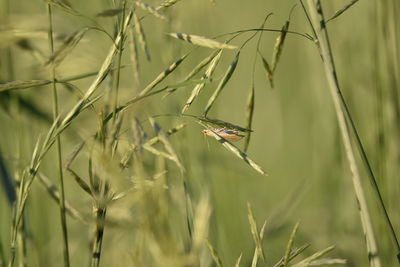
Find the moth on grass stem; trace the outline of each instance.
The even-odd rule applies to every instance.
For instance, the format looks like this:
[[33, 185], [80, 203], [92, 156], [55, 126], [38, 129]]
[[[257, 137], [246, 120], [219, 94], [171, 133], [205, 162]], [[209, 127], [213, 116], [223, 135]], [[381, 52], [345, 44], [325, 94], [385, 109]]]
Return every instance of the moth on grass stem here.
[[[220, 136], [229, 141], [236, 141], [240, 140], [245, 136], [239, 133], [241, 132], [238, 131], [226, 128], [212, 128], [212, 130]], [[212, 136], [211, 130], [204, 130], [202, 131], [205, 135]]]

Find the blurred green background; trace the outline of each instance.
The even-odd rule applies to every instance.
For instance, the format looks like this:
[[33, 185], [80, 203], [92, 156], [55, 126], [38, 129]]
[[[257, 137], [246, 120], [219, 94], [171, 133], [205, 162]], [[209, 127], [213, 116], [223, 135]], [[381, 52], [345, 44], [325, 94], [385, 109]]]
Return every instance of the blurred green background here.
[[[368, 257], [350, 174], [320, 56], [316, 47], [310, 40], [296, 35], [288, 34], [275, 77], [275, 88], [271, 89], [260, 60], [256, 63], [255, 80], [256, 97], [252, 136], [248, 155], [268, 172], [269, 177], [263, 177], [224, 148], [212, 138], [203, 136], [201, 127], [191, 119], [174, 116], [160, 116], [155, 119], [165, 130], [184, 121], [189, 125], [170, 138], [187, 171], [181, 176], [173, 163], [167, 163], [169, 221], [176, 229], [170, 245], [187, 240], [184, 197], [181, 181], [186, 181], [194, 207], [204, 192], [209, 192], [212, 214], [209, 223], [209, 238], [225, 266], [233, 266], [239, 254], [243, 253], [242, 266], [250, 266], [254, 246], [247, 217], [247, 203], [251, 204], [259, 226], [267, 219], [266, 234], [263, 242], [266, 255], [266, 263], [259, 262], [259, 266], [272, 266], [284, 253], [291, 230], [298, 220], [301, 225], [294, 245], [311, 244], [305, 256], [331, 245], [337, 246], [330, 256], [347, 259], [349, 266], [368, 266]], [[342, 15], [328, 24], [339, 80], [376, 175], [395, 228], [400, 229], [398, 197], [400, 193], [399, 170], [399, 103], [398, 99], [400, 58], [398, 54], [400, 5], [394, 0], [382, 1], [360, 1]], [[178, 57], [193, 49], [190, 44], [168, 37], [165, 32], [183, 32], [211, 37], [243, 29], [258, 28], [268, 12], [273, 12], [265, 28], [280, 29], [288, 17], [291, 8], [297, 3], [292, 15], [290, 31], [312, 33], [298, 1], [251, 1], [217, 0], [215, 4], [206, 0], [183, 0], [165, 10], [168, 22], [149, 16], [143, 22], [151, 58], [149, 63], [139, 48], [140, 86], [134, 80], [128, 49], [124, 50], [123, 63], [128, 66], [121, 70], [120, 103], [130, 99]], [[50, 128], [43, 115], [36, 115], [16, 99], [31, 103], [50, 118], [52, 108], [51, 85], [0, 93], [2, 108], [0, 115], [0, 152], [12, 177], [16, 177], [28, 166], [36, 140]], [[1, 0], [0, 81], [50, 79], [49, 71], [29, 52], [16, 45], [14, 36], [8, 30], [41, 31], [44, 35], [30, 39], [35, 48], [49, 56], [47, 36], [48, 22], [45, 2], [38, 0]], [[58, 206], [35, 180], [28, 202], [26, 213], [29, 266], [60, 266], [62, 261], [61, 236]], [[140, 264], [135, 261], [135, 228], [138, 220], [130, 197], [110, 205], [109, 217], [121, 222], [118, 226], [106, 226], [101, 266], [155, 266], [149, 262]], [[208, 116], [241, 125], [246, 125], [246, 103], [251, 85], [252, 67], [256, 47], [256, 38], [242, 51], [236, 71]], [[103, 33], [90, 30], [57, 69], [57, 77], [68, 77], [98, 70], [112, 43]], [[191, 85], [165, 98], [158, 95], [141, 102], [126, 112], [122, 131], [129, 131], [134, 116], [141, 120], [150, 137], [154, 135], [147, 120], [148, 116], [179, 113], [192, 90]], [[364, 186], [368, 197], [383, 266], [395, 266], [395, 250], [365, 175], [363, 175]], [[97, 113], [87, 109], [62, 136], [64, 159], [79, 142], [97, 132]], [[80, 266], [88, 262], [91, 228], [68, 217], [71, 265]], [[114, 7], [113, 1], [70, 1], [72, 6], [81, 13], [94, 19], [112, 34], [116, 17], [98, 18], [97, 13]], [[54, 30], [56, 34], [68, 34], [94, 23], [85, 18], [68, 14], [54, 7]], [[0, 195], [0, 238], [2, 253], [8, 259], [11, 224], [11, 207], [3, 191]], [[66, 197], [82, 214], [91, 214], [91, 201], [67, 173], [65, 177]], [[176, 84], [201, 60], [212, 52], [206, 48], [198, 48], [163, 84]], [[56, 154], [52, 149], [39, 169], [58, 185]], [[217, 82], [207, 85], [187, 113], [200, 115]], [[60, 112], [67, 112], [78, 99], [77, 95], [59, 85]], [[269, 61], [278, 33], [264, 32], [260, 51]], [[233, 58], [235, 52], [226, 50], [214, 75], [217, 79], [221, 77]], [[87, 153], [82, 153], [74, 163], [74, 168], [84, 176], [87, 172]], [[332, 14], [349, 1], [323, 1], [325, 13]], [[73, 82], [83, 93], [92, 81], [92, 77]], [[157, 165], [152, 157], [146, 156], [148, 172], [153, 176]], [[121, 150], [126, 149], [130, 134], [121, 136]], [[239, 45], [252, 33], [247, 33], [232, 43]], [[108, 91], [109, 83], [106, 79], [99, 92]], [[146, 1], [156, 7], [160, 1]], [[123, 189], [115, 182], [117, 191]], [[130, 173], [122, 173], [126, 180]], [[243, 148], [243, 140], [237, 145]], [[143, 250], [152, 250], [144, 245]]]

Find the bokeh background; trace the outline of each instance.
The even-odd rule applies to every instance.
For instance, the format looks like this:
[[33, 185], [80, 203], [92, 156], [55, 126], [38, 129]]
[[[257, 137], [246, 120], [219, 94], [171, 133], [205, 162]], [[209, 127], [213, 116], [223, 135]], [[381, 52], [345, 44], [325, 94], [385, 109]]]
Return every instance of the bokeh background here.
[[[136, 104], [125, 113], [120, 149], [126, 149], [131, 141], [129, 131], [133, 117], [139, 118], [149, 136], [153, 136], [147, 117], [157, 115], [156, 120], [165, 130], [184, 121], [189, 124], [170, 138], [187, 171], [182, 176], [172, 162], [167, 164], [169, 224], [175, 228], [174, 237], [163, 241], [171, 246], [187, 240], [184, 197], [182, 181], [186, 182], [193, 207], [207, 191], [212, 212], [209, 222], [209, 238], [225, 266], [232, 266], [242, 252], [242, 266], [250, 266], [254, 246], [247, 217], [247, 203], [251, 204], [259, 226], [267, 219], [266, 233], [263, 242], [267, 260], [258, 266], [271, 266], [283, 256], [292, 227], [299, 221], [300, 225], [295, 245], [311, 244], [305, 256], [332, 245], [337, 247], [329, 256], [348, 259], [348, 266], [368, 266], [368, 257], [350, 174], [319, 53], [313, 42], [301, 36], [288, 34], [275, 77], [275, 88], [271, 89], [259, 58], [254, 72], [256, 96], [252, 138], [247, 154], [268, 172], [269, 177], [263, 177], [211, 138], [202, 136], [202, 127], [189, 118], [163, 115], [179, 114], [193, 86], [184, 88], [165, 98], [158, 95]], [[399, 164], [399, 71], [400, 57], [398, 53], [400, 32], [399, 19], [400, 5], [394, 0], [379, 1], [360, 1], [328, 25], [340, 83], [376, 176], [395, 229], [400, 229], [399, 204], [400, 183], [398, 178]], [[121, 70], [120, 103], [132, 98], [174, 60], [194, 48], [189, 44], [169, 37], [164, 33], [173, 32], [189, 33], [211, 37], [239, 30], [257, 28], [268, 13], [273, 12], [265, 28], [280, 29], [288, 17], [292, 7], [297, 4], [291, 16], [290, 30], [305, 33], [312, 33], [299, 3], [293, 0], [276, 1], [198, 0], [183, 0], [165, 10], [168, 22], [149, 16], [142, 22], [151, 56], [150, 63], [139, 48], [140, 84], [134, 80], [128, 49], [124, 51], [123, 62], [127, 67]], [[9, 173], [15, 178], [28, 166], [36, 140], [47, 132], [50, 126], [52, 108], [51, 85], [0, 93], [0, 152]], [[17, 45], [15, 36], [9, 29], [43, 33], [28, 39], [47, 58], [49, 54], [47, 37], [48, 21], [45, 2], [38, 0], [1, 0], [0, 81], [50, 79], [49, 72], [33, 54]], [[61, 235], [58, 206], [49, 196], [41, 185], [35, 181], [28, 202], [26, 213], [29, 266], [61, 266]], [[110, 205], [109, 216], [120, 222], [117, 226], [106, 226], [101, 266], [159, 266], [154, 263], [137, 263], [135, 233], [139, 232], [132, 193], [128, 198]], [[256, 38], [243, 49], [236, 71], [208, 116], [241, 125], [246, 125], [246, 103], [251, 86], [252, 68], [256, 47]], [[77, 46], [57, 68], [57, 78], [98, 71], [111, 44], [109, 38], [100, 32], [89, 31]], [[362, 173], [383, 266], [396, 265], [394, 247], [366, 176]], [[96, 112], [87, 109], [62, 136], [63, 158], [67, 156], [79, 142], [96, 133], [98, 121]], [[68, 218], [71, 261], [72, 267], [87, 264], [92, 227]], [[116, 17], [96, 17], [97, 12], [120, 5], [111, 1], [84, 1], [70, 0], [71, 5], [82, 14], [93, 19], [112, 34]], [[3, 186], [0, 196], [0, 241], [3, 258], [8, 260], [12, 211]], [[68, 34], [94, 23], [86, 18], [69, 14], [54, 7], [54, 33]], [[217, 81], [207, 85], [188, 113], [199, 116], [218, 81], [232, 60], [235, 52], [226, 50], [214, 75]], [[65, 179], [66, 197], [80, 212], [91, 215], [91, 200], [67, 173]], [[163, 84], [176, 84], [201, 60], [212, 52], [207, 48], [198, 48]], [[40, 170], [58, 185], [55, 151], [51, 150], [44, 160]], [[59, 85], [60, 111], [67, 112], [78, 99], [77, 94]], [[278, 33], [264, 32], [260, 52], [270, 60]], [[332, 14], [349, 1], [326, 1], [322, 2], [326, 14]], [[81, 153], [73, 167], [84, 176], [87, 172], [87, 153]], [[151, 174], [156, 173], [157, 161], [146, 154], [146, 169]], [[90, 77], [72, 83], [85, 92], [94, 77]], [[247, 33], [233, 42], [239, 46], [251, 33]], [[107, 91], [110, 83], [107, 78], [99, 92]], [[125, 179], [130, 179], [130, 172], [121, 174]], [[146, 1], [155, 7], [160, 1]], [[117, 192], [122, 187], [117, 180], [115, 184]], [[150, 249], [144, 245], [142, 253]], [[138, 14], [147, 14], [138, 8]], [[29, 105], [41, 112], [30, 110]], [[56, 48], [62, 43], [56, 40]], [[243, 148], [243, 140], [237, 145]]]

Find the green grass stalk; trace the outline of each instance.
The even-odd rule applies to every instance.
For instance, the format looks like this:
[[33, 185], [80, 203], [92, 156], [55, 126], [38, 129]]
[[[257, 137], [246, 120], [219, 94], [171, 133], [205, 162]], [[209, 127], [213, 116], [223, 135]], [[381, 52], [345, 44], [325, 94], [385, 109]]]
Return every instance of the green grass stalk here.
[[352, 136], [354, 136], [354, 141], [359, 152], [363, 162], [367, 168], [368, 174], [373, 186], [374, 191], [377, 195], [379, 204], [389, 228], [390, 235], [394, 238], [397, 249], [400, 250], [400, 248], [392, 225], [383, 202], [375, 177], [373, 173], [354, 123], [340, 89], [331, 49], [329, 38], [321, 5], [320, 0], [308, 0], [313, 26], [317, 35], [318, 45], [324, 64], [325, 71], [334, 105], [347, 157], [351, 168], [355, 193], [358, 201], [361, 221], [367, 242], [367, 246], [369, 254], [369, 258], [371, 266], [381, 266], [376, 240], [373, 231], [371, 219], [368, 208], [356, 160], [356, 155], [352, 145]]
[[[68, 234], [67, 223], [66, 219], [65, 196], [64, 179], [63, 175], [62, 162], [62, 156], [61, 139], [59, 134], [56, 141], [57, 154], [58, 166], [58, 170], [60, 181], [60, 199], [59, 206], [60, 210], [61, 224], [63, 240], [63, 245], [64, 267], [70, 267], [69, 257]], [[59, 112], [59, 105], [58, 100], [56, 79], [55, 68], [55, 64], [51, 64], [51, 74], [53, 93], [53, 117], [54, 121], [57, 120]], [[49, 23], [49, 29], [48, 34], [49, 44], [51, 52], [51, 58], [54, 54], [53, 26], [51, 5], [47, 4], [48, 17]]]

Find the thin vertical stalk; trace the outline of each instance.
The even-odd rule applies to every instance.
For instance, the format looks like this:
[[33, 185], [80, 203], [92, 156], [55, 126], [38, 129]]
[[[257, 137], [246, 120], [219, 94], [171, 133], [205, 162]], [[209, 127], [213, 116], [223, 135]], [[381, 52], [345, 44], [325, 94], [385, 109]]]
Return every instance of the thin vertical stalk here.
[[[123, 5], [123, 11], [120, 24], [121, 29], [120, 30], [121, 42], [119, 43], [118, 52], [119, 52], [118, 57], [117, 68], [116, 83], [115, 94], [114, 111], [116, 111], [118, 106], [119, 87], [120, 83], [120, 76], [121, 64], [123, 49], [124, 42], [125, 38], [124, 33], [125, 32], [124, 25], [125, 13], [126, 3], [124, 0]], [[114, 117], [113, 115], [114, 121], [117, 117], [117, 115], [116, 113]]]
[[96, 219], [96, 225], [94, 233], [94, 238], [92, 244], [92, 246], [91, 267], [98, 267], [100, 263], [101, 253], [102, 244], [104, 233], [104, 224], [106, 216], [106, 208], [103, 204], [97, 203], [93, 208], [93, 212]]
[[[70, 267], [69, 258], [68, 234], [66, 218], [65, 199], [65, 194], [63, 173], [62, 166], [62, 159], [61, 140], [59, 134], [56, 141], [57, 151], [58, 169], [60, 180], [60, 200], [59, 204], [60, 210], [61, 224], [63, 239], [63, 243], [64, 267]], [[57, 92], [55, 69], [55, 65], [53, 63], [51, 66], [51, 75], [53, 91], [53, 119], [56, 120], [58, 116], [59, 112], [59, 108]], [[51, 57], [53, 57], [54, 51], [53, 31], [52, 14], [51, 4], [47, 4], [48, 17], [49, 23], [49, 29], [48, 34], [49, 44], [51, 52]]]
[[376, 240], [372, 226], [371, 218], [369, 213], [364, 191], [362, 185], [360, 176], [356, 160], [356, 156], [352, 146], [351, 133], [355, 131], [355, 127], [348, 110], [339, 86], [335, 67], [324, 17], [320, 1], [318, 0], [309, 0], [308, 2], [313, 26], [315, 30], [318, 43], [318, 47], [323, 60], [326, 76], [328, 81], [329, 87], [338, 121], [339, 127], [352, 174], [353, 184], [358, 204], [361, 221], [366, 240], [370, 264], [376, 267], [381, 266]]

